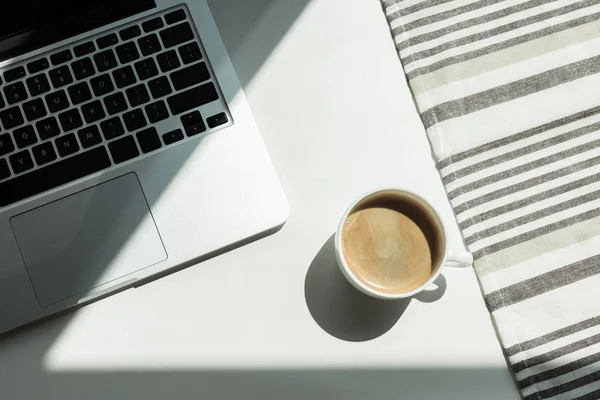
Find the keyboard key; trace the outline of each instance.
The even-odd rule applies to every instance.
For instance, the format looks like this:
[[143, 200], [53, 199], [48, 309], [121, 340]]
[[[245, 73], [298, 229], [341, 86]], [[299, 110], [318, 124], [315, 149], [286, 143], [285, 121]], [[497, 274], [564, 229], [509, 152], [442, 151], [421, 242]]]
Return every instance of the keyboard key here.
[[187, 17], [183, 9], [179, 9], [179, 10], [174, 11], [165, 15], [165, 19], [167, 23], [168, 24], [172, 24], [179, 21], [183, 20]]
[[162, 76], [162, 77], [157, 78], [148, 82], [148, 86], [154, 99], [170, 94], [172, 90], [168, 80], [166, 77]]
[[48, 68], [49, 64], [47, 58], [44, 58], [31, 62], [27, 64], [27, 68], [28, 72], [32, 74], [43, 70]]
[[207, 118], [206, 122], [210, 128], [214, 128], [218, 126], [222, 125], [228, 122], [228, 118], [226, 114], [227, 113], [222, 112], [222, 113], [217, 114]]
[[195, 111], [184, 115], [180, 117], [180, 119], [185, 129], [187, 136], [191, 137], [200, 133], [206, 131], [206, 127], [203, 121], [203, 119], [199, 111]]
[[164, 25], [162, 18], [158, 17], [157, 17], [142, 23], [142, 27], [145, 33], [152, 31], [162, 28]]
[[44, 93], [50, 90], [50, 85], [46, 76], [44, 73], [28, 78], [26, 81], [29, 91], [32, 96], [36, 96], [40, 94]]
[[55, 89], [64, 86], [73, 82], [73, 78], [69, 70], [68, 66], [65, 65], [55, 69], [49, 71], [49, 76]]
[[181, 65], [177, 56], [175, 50], [169, 50], [169, 51], [162, 53], [157, 56], [157, 60], [159, 65], [162, 72], [166, 72], [179, 67]]
[[75, 135], [71, 133], [67, 135], [61, 136], [55, 140], [55, 144], [58, 150], [58, 153], [63, 157], [70, 155], [79, 151], [79, 145], [77, 142]]
[[36, 128], [39, 135], [42, 140], [45, 140], [52, 137], [59, 135], [61, 132], [55, 117], [51, 116], [51, 117], [41, 120], [36, 123]]
[[59, 120], [63, 131], [66, 132], [78, 128], [83, 125], [83, 122], [80, 114], [77, 108], [74, 108], [59, 114]]
[[91, 76], [95, 74], [95, 69], [92, 62], [91, 58], [85, 56], [85, 58], [77, 60], [71, 63], [71, 67], [76, 78], [76, 79], [80, 80]]
[[203, 121], [201, 121], [197, 123], [196, 124], [185, 127], [186, 135], [189, 137], [194, 136], [205, 131], [206, 131], [206, 127]]
[[171, 80], [175, 89], [178, 90], [186, 88], [192, 86], [196, 84], [210, 79], [210, 74], [206, 65], [203, 61], [202, 63], [192, 65], [172, 73], [170, 75]]
[[6, 160], [4, 159], [0, 159], [0, 180], [6, 179], [6, 178], [10, 177], [11, 173]]
[[138, 132], [136, 135], [140, 148], [144, 154], [158, 149], [162, 146], [162, 144], [155, 128], [151, 127]]
[[60, 90], [46, 95], [45, 98], [46, 102], [51, 113], [57, 112], [69, 107], [69, 103], [66, 94], [64, 90]]
[[139, 79], [144, 80], [154, 76], [158, 74], [158, 70], [155, 63], [153, 59], [149, 58], [135, 63], [134, 65], [138, 75]]
[[42, 165], [50, 162], [55, 160], [57, 157], [56, 153], [52, 144], [52, 142], [46, 142], [32, 148], [32, 152], [34, 156], [35, 160], [38, 165]]
[[112, 33], [105, 36], [98, 38], [96, 42], [98, 46], [99, 49], [101, 49], [114, 45], [118, 43], [118, 39], [116, 33]]
[[183, 115], [180, 118], [182, 125], [185, 127], [191, 126], [203, 121], [201, 114], [199, 111], [193, 111], [193, 112]]
[[101, 146], [75, 156], [36, 170], [16, 178], [0, 183], [0, 206], [5, 206], [35, 195], [96, 172], [100, 171], [109, 167], [111, 163], [106, 150], [104, 146]]
[[75, 46], [73, 50], [74, 50], [75, 55], [78, 57], [94, 52], [97, 49], [92, 41], [89, 41], [82, 44]]
[[23, 148], [35, 143], [38, 141], [34, 130], [32, 125], [28, 125], [23, 127], [22, 127], [13, 131], [13, 135], [16, 143], [19, 148]]
[[199, 46], [197, 42], [193, 42], [179, 47], [178, 50], [179, 54], [184, 64], [188, 64], [198, 60], [202, 59], [202, 54]]
[[122, 64], [126, 64], [127, 63], [139, 59], [140, 55], [133, 41], [128, 42], [116, 47], [117, 56]]
[[23, 66], [19, 66], [19, 67], [4, 72], [4, 78], [6, 82], [10, 82], [19, 79], [23, 78], [26, 74], [25, 70]]
[[0, 108], [3, 108], [5, 105], [4, 100], [0, 94]]
[[149, 120], [152, 123], [154, 123], [164, 119], [168, 118], [169, 114], [165, 105], [162, 100], [150, 104], [144, 107]]
[[163, 30], [160, 33], [161, 38], [164, 46], [168, 48], [176, 45], [193, 39], [194, 35], [189, 23], [185, 22], [180, 24], [179, 24]]
[[162, 49], [160, 43], [156, 34], [151, 34], [138, 39], [137, 41], [141, 51], [144, 56], [150, 55], [160, 51]]
[[108, 74], [104, 74], [97, 77], [92, 78], [90, 82], [94, 93], [97, 96], [101, 96], [108, 93], [113, 91], [114, 87], [109, 75]]
[[18, 106], [13, 107], [0, 112], [0, 119], [3, 125], [6, 130], [11, 129], [24, 123], [23, 115], [22, 115], [20, 110]]
[[93, 57], [99, 72], [102, 72], [117, 66], [117, 61], [115, 57], [114, 52], [110, 49], [109, 49], [102, 52], [95, 54]]
[[83, 105], [81, 108], [84, 118], [87, 123], [92, 123], [101, 119], [105, 118], [105, 113], [101, 104], [100, 100], [96, 100], [89, 103]]
[[92, 95], [88, 85], [86, 82], [81, 82], [69, 87], [68, 90], [69, 95], [73, 104], [76, 105], [89, 100], [92, 98]]
[[172, 114], [176, 115], [208, 103], [218, 99], [218, 94], [213, 83], [212, 82], [199, 86], [195, 87], [186, 91], [179, 93], [168, 98], [167, 101], [171, 110]]
[[139, 151], [134, 140], [133, 136], [127, 136], [127, 137], [111, 142], [108, 146], [114, 162], [118, 164], [136, 157], [139, 155]]
[[4, 93], [8, 104], [13, 104], [21, 101], [27, 99], [28, 96], [23, 82], [18, 82], [11, 84], [4, 87]]
[[112, 72], [113, 78], [118, 88], [122, 88], [133, 84], [137, 81], [133, 70], [131, 66], [125, 66], [125, 67], [117, 69]]
[[144, 84], [139, 85], [135, 86], [126, 90], [126, 94], [130, 104], [133, 107], [146, 103], [150, 100], [148, 92]]
[[121, 92], [117, 92], [104, 98], [104, 103], [106, 110], [109, 115], [113, 115], [117, 113], [121, 112], [127, 109], [127, 104], [124, 96]]
[[98, 127], [96, 125], [92, 125], [78, 131], [79, 140], [83, 148], [88, 148], [92, 146], [96, 145], [102, 142], [102, 138], [99, 131]]
[[99, 124], [105, 139], [109, 140], [122, 135], [125, 133], [121, 122], [118, 116], [113, 118], [103, 121]]
[[178, 141], [182, 140], [184, 137], [182, 132], [180, 128], [175, 130], [171, 131], [162, 135], [163, 142], [167, 145], [169, 145]]
[[10, 153], [15, 150], [15, 148], [12, 140], [10, 135], [7, 133], [3, 134], [0, 134], [0, 156], [6, 155], [6, 154]]
[[34, 167], [33, 161], [30, 154], [28, 150], [23, 151], [19, 152], [8, 157], [12, 166], [13, 170], [16, 174], [21, 173]]
[[128, 28], [126, 28], [120, 31], [119, 35], [122, 41], [128, 40], [141, 35], [141, 31], [139, 27], [140, 26], [135, 25]]
[[72, 60], [73, 56], [70, 50], [66, 48], [66, 50], [61, 51], [50, 56], [50, 59], [53, 65], [58, 65], [68, 61]]
[[141, 109], [136, 109], [125, 113], [122, 116], [128, 131], [131, 132], [144, 127], [148, 124]]
[[23, 110], [28, 121], [32, 121], [39, 118], [43, 117], [48, 113], [41, 98], [37, 98], [27, 102], [23, 104]]

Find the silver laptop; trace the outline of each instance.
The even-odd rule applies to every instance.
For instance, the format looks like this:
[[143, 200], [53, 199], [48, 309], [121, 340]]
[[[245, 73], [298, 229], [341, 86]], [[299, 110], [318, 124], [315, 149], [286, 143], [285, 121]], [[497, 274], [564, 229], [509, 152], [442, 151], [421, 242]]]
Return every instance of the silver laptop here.
[[206, 1], [157, 0], [103, 1], [58, 0], [48, 1], [20, 0], [0, 16], [0, 127], [0, 333], [62, 310], [86, 303], [143, 283], [276, 231], [287, 219], [288, 205]]

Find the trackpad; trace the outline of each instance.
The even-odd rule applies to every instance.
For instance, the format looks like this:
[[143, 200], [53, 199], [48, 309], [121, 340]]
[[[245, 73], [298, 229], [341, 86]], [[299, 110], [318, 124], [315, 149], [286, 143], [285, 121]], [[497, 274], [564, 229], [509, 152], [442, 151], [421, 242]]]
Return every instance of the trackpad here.
[[136, 175], [131, 173], [11, 218], [11, 224], [40, 305], [47, 306], [107, 283], [164, 260], [167, 255]]

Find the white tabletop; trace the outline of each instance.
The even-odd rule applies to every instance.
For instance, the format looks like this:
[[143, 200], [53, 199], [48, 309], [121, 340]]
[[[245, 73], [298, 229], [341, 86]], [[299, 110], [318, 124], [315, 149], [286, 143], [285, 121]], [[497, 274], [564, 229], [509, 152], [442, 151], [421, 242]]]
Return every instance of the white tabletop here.
[[430, 153], [425, 133], [414, 106], [378, 0], [214, 0], [210, 3], [290, 203], [291, 216], [279, 233], [136, 289], [132, 289], [79, 310], [23, 329], [0, 340], [0, 398], [90, 399], [190, 399], [434, 399], [518, 399], [472, 269], [446, 269], [437, 291], [404, 302], [390, 303], [369, 300], [349, 287], [336, 269], [330, 239], [345, 208], [358, 194], [381, 186], [398, 186], [417, 192], [431, 201], [451, 227], [451, 247], [460, 248], [462, 243]]

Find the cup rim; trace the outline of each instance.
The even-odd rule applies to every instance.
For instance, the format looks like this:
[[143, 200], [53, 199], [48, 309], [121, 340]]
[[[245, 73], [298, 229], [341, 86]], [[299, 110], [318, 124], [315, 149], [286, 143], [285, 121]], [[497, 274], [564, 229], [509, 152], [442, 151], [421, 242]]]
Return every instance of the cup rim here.
[[[447, 258], [447, 250], [448, 240], [444, 224], [440, 216], [431, 203], [419, 195], [406, 189], [389, 187], [390, 188], [379, 188], [368, 192], [360, 196], [356, 199], [348, 206], [339, 223], [335, 236], [335, 251], [338, 264], [342, 269], [342, 271], [348, 280], [358, 289], [376, 298], [391, 300], [411, 297], [422, 291], [432, 283], [440, 274], [443, 268]], [[436, 272], [430, 276], [430, 278], [421, 285], [409, 292], [403, 293], [387, 293], [378, 291], [368, 286], [358, 279], [349, 267], [344, 257], [341, 243], [343, 227], [349, 215], [356, 205], [367, 198], [380, 193], [388, 191], [405, 193], [413, 197], [425, 205], [438, 221], [441, 228], [444, 240], [443, 256], [438, 267]]]

